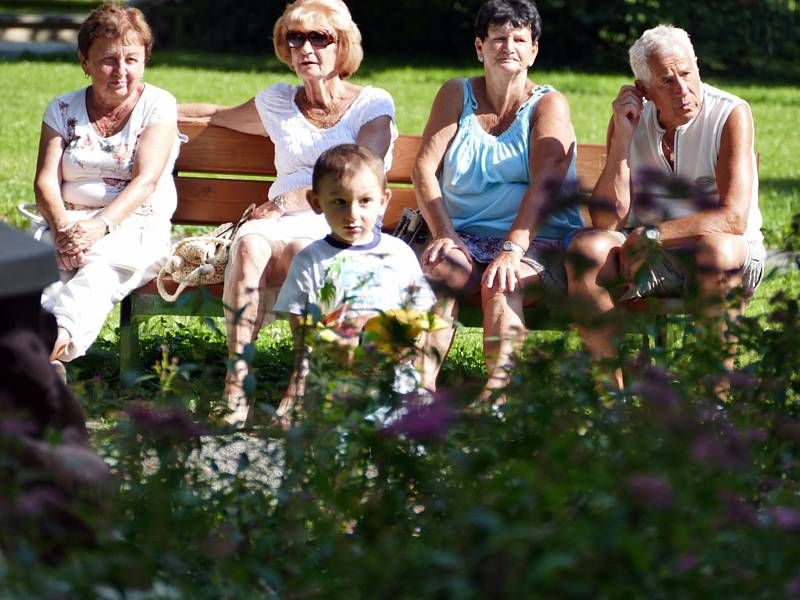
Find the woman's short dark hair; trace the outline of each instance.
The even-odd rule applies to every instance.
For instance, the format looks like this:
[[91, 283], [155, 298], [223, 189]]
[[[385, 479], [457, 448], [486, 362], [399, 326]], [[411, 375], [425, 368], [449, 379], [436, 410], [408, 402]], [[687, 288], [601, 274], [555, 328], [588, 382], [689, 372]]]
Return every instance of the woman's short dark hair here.
[[81, 26], [78, 35], [78, 50], [84, 56], [88, 56], [89, 49], [94, 41], [101, 37], [113, 39], [119, 38], [125, 40], [132, 36], [145, 48], [145, 61], [149, 61], [152, 52], [153, 36], [142, 12], [137, 8], [120, 5], [116, 2], [107, 2], [91, 12]]
[[475, 36], [483, 41], [488, 35], [488, 31], [491, 25], [502, 25], [510, 22], [515, 27], [527, 27], [531, 29], [531, 34], [533, 42], [538, 41], [541, 34], [541, 18], [535, 3], [531, 0], [489, 0], [478, 11], [475, 22]]

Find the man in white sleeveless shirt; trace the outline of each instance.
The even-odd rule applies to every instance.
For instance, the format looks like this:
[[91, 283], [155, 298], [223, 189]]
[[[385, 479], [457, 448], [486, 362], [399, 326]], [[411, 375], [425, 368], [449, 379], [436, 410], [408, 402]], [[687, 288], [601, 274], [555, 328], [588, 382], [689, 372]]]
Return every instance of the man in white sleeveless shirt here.
[[[613, 112], [607, 135], [607, 162], [593, 192], [590, 208], [594, 229], [576, 235], [569, 248], [568, 280], [570, 296], [582, 303], [580, 332], [588, 351], [598, 358], [616, 355], [614, 331], [610, 326], [597, 326], [597, 318], [613, 309], [615, 302], [639, 297], [680, 295], [695, 284], [703, 307], [722, 315], [721, 301], [727, 291], [741, 285], [746, 297], [752, 294], [761, 279], [765, 257], [758, 204], [758, 188], [753, 119], [747, 102], [701, 82], [696, 56], [686, 31], [662, 25], [646, 31], [630, 49], [630, 64], [635, 77], [634, 85], [624, 85], [612, 105]], [[622, 385], [621, 372], [615, 372], [616, 384]], [[673, 183], [676, 176], [686, 185]]]

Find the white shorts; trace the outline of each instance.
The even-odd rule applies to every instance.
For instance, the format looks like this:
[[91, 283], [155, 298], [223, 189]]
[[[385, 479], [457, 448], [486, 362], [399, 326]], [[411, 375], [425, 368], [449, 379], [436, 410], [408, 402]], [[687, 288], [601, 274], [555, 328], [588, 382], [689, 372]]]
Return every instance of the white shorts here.
[[256, 219], [245, 222], [237, 233], [236, 239], [252, 234], [259, 235], [269, 240], [280, 241], [290, 241], [296, 239], [302, 239], [319, 240], [331, 232], [324, 215], [315, 213], [311, 210], [285, 214], [276, 219]]

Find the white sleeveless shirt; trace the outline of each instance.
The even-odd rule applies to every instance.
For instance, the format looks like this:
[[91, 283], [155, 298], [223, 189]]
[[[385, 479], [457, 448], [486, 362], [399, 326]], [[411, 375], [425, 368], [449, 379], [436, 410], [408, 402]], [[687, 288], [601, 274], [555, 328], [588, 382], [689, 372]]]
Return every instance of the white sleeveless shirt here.
[[[697, 186], [706, 202], [718, 203], [719, 197], [716, 181], [716, 170], [722, 132], [729, 115], [736, 106], [743, 104], [744, 100], [703, 83], [701, 110], [693, 120], [677, 128], [674, 142], [675, 168], [674, 173], [661, 151], [664, 130], [658, 122], [656, 104], [645, 101], [644, 110], [631, 142], [630, 150], [633, 202], [644, 190], [649, 199], [648, 206], [632, 205], [627, 225], [633, 227], [642, 224], [653, 224], [694, 214], [702, 209], [694, 199], [669, 197], [675, 193], [655, 188], [652, 181], [642, 169], [649, 169], [676, 176]], [[758, 177], [755, 155], [752, 151], [752, 186], [747, 224], [744, 236], [748, 241], [758, 244], [762, 243], [763, 237], [761, 232], [762, 218], [758, 205]]]
[[392, 146], [397, 136], [397, 130], [394, 120], [394, 105], [391, 96], [383, 89], [372, 87], [364, 87], [337, 123], [328, 128], [320, 129], [309, 122], [298, 109], [294, 99], [299, 88], [285, 83], [278, 83], [260, 92], [255, 99], [256, 108], [267, 133], [275, 145], [275, 165], [278, 176], [267, 193], [271, 199], [295, 189], [311, 186], [313, 165], [322, 152], [336, 145], [347, 143], [355, 143], [359, 132], [364, 124], [380, 116], [389, 116], [391, 120], [391, 143], [384, 160], [384, 166], [387, 172], [391, 165]]

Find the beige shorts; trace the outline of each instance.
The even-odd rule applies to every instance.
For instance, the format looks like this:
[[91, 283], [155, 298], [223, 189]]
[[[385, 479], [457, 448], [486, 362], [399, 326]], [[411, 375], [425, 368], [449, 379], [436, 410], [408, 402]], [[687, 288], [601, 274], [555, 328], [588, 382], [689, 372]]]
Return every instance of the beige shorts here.
[[[617, 300], [626, 300], [650, 296], [677, 296], [686, 293], [691, 271], [691, 262], [685, 254], [668, 250], [660, 245], [656, 254], [648, 259], [648, 268], [642, 275], [637, 287], [625, 292]], [[738, 236], [746, 246], [746, 254], [742, 269], [742, 287], [746, 296], [751, 296], [759, 285], [763, 277], [766, 255], [766, 251], [762, 243], [749, 240], [742, 236]], [[624, 244], [629, 232], [621, 231], [608, 231]]]

